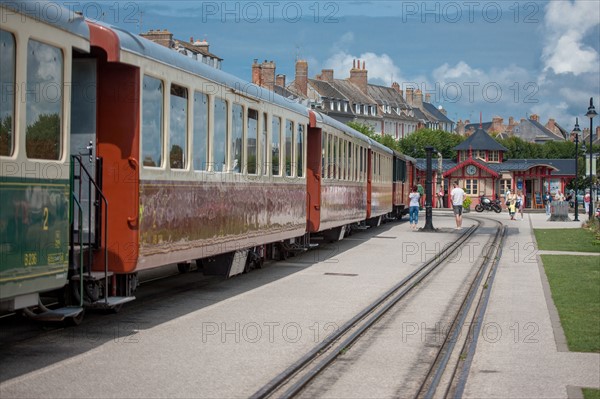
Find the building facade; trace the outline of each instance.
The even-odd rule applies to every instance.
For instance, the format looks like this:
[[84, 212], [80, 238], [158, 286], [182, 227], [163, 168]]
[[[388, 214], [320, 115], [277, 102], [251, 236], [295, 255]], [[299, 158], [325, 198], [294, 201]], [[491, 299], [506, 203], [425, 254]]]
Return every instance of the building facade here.
[[[525, 208], [543, 208], [542, 199], [544, 193], [548, 191], [554, 196], [559, 189], [564, 194], [567, 185], [575, 176], [575, 159], [517, 159], [505, 160], [504, 155], [507, 150], [480, 127], [464, 141], [453, 149], [458, 152], [455, 160], [443, 160], [436, 166], [434, 161], [434, 192], [439, 192], [440, 185], [445, 192], [444, 207], [451, 207], [451, 201], [448, 195], [452, 182], [457, 181], [459, 185], [472, 200], [472, 207], [479, 203], [479, 197], [483, 195], [492, 199], [497, 197], [504, 199], [508, 190], [512, 191], [521, 190], [525, 197]], [[417, 178], [425, 182], [426, 164], [424, 159], [418, 159], [417, 164]], [[434, 199], [434, 207], [438, 199], [437, 195]]]

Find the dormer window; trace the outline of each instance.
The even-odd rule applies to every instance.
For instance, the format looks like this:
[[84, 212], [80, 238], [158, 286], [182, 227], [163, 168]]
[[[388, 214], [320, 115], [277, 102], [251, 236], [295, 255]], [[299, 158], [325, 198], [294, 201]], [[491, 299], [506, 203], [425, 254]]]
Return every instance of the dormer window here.
[[499, 162], [499, 151], [495, 150], [497, 151], [488, 151], [488, 162]]
[[346, 102], [344, 102], [344, 112], [348, 112], [348, 103]]

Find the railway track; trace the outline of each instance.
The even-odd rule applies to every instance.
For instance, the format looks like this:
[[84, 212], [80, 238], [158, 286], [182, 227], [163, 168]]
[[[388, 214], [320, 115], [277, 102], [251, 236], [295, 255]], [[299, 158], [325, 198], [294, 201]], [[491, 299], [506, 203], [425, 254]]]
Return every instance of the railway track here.
[[[473, 219], [477, 224], [467, 229], [454, 241], [369, 305], [320, 344], [281, 373], [252, 395], [253, 398], [289, 398], [302, 395], [312, 384], [317, 385], [321, 375], [354, 345], [383, 318], [435, 271], [447, 263], [452, 256], [477, 232], [482, 223], [481, 219]], [[473, 332], [483, 315], [489, 291], [505, 232], [504, 227], [500, 222], [489, 219], [487, 223], [496, 223], [496, 234], [487, 241], [483, 255], [471, 274], [469, 288], [453, 318], [451, 325], [428, 370], [415, 392], [408, 396], [423, 398], [444, 397], [452, 393], [461, 392], [468, 369], [465, 353], [474, 351], [474, 347], [469, 346], [468, 338]], [[466, 324], [472, 326], [469, 334], [460, 334]], [[457, 383], [458, 377], [462, 378], [463, 384]], [[306, 394], [312, 397], [314, 392]]]

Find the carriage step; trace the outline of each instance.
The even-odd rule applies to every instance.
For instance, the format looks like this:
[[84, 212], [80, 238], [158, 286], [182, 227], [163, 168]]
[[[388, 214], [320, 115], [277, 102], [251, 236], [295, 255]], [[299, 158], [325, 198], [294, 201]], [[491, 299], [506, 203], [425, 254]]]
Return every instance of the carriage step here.
[[[113, 272], [109, 272], [105, 275], [105, 273], [103, 272], [92, 271], [91, 273], [87, 273], [87, 272], [83, 274], [84, 280], [101, 280], [105, 278], [105, 276], [107, 277], [111, 277], [113, 274]], [[71, 277], [71, 280], [75, 281], [79, 281], [80, 277], [80, 274], [76, 274]]]
[[84, 309], [80, 307], [73, 307], [65, 307], [46, 311], [38, 314], [28, 316], [35, 320], [47, 322], [55, 322], [62, 321], [67, 318], [72, 318], [76, 317], [82, 313]]
[[124, 296], [112, 296], [105, 299], [98, 300], [87, 307], [94, 309], [112, 309], [118, 306], [120, 306], [128, 302], [132, 301], [136, 299], [134, 296], [122, 297]]

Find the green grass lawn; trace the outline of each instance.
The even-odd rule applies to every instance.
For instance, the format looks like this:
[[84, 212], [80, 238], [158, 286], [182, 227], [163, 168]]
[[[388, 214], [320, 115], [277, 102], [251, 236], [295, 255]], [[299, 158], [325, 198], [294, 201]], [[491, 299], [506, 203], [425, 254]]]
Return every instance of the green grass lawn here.
[[600, 390], [596, 389], [584, 388], [583, 391], [584, 399], [600, 399]]
[[580, 228], [574, 228], [572, 229], [534, 229], [535, 236], [538, 244], [538, 249], [543, 250], [569, 251], [582, 252], [600, 252], [600, 245], [594, 243], [595, 240], [594, 233], [589, 230]]
[[558, 310], [562, 326], [567, 340], [568, 346], [571, 351], [586, 352], [600, 352], [600, 258], [594, 256], [541, 255], [542, 260], [550, 286], [553, 300]]

